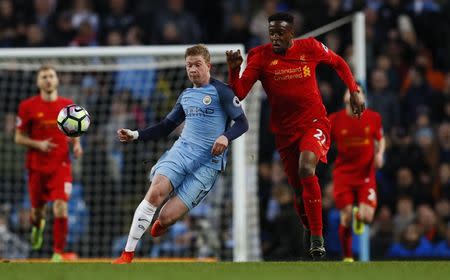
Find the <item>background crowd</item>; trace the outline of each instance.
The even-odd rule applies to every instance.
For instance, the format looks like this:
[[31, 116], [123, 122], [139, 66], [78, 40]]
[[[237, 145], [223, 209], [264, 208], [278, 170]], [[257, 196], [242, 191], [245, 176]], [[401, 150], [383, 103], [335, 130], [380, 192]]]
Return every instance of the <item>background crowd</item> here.
[[[0, 0], [0, 47], [54, 47], [152, 45], [208, 43], [243, 43], [247, 49], [268, 42], [267, 17], [277, 11], [293, 12], [297, 36], [358, 10], [364, 10], [366, 17], [367, 82], [366, 89], [368, 106], [381, 114], [387, 145], [384, 167], [377, 172], [378, 194], [379, 203], [371, 234], [372, 258], [450, 258], [450, 54], [450, 0], [306, 0], [302, 1], [252, 0], [168, 0], [164, 1], [86, 0], [59, 1], [55, 0]], [[176, 100], [166, 93], [170, 77], [162, 80], [163, 72], [132, 73], [143, 78], [138, 82], [128, 83], [127, 72], [76, 77], [62, 73], [60, 93], [66, 92], [88, 108], [92, 115], [103, 116], [84, 140], [86, 161], [93, 162], [99, 177], [86, 176], [75, 168], [75, 178], [79, 178], [80, 185], [75, 184], [71, 209], [77, 213], [71, 217], [69, 244], [91, 244], [85, 238], [95, 239], [101, 249], [91, 255], [106, 256], [119, 253], [124, 237], [108, 236], [112, 224], [119, 222], [125, 233], [130, 221], [114, 221], [115, 216], [133, 209], [136, 189], [124, 189], [121, 185], [145, 186], [146, 179], [142, 164], [145, 155], [136, 155], [138, 151], [168, 144], [161, 142], [123, 147], [102, 136], [106, 131], [114, 131], [118, 126], [143, 127], [160, 119], [166, 108], [170, 108]], [[298, 259], [301, 255], [301, 227], [292, 205], [293, 197], [268, 128], [268, 100], [262, 99], [261, 104], [258, 167], [262, 256], [268, 260]], [[17, 188], [18, 182], [24, 185], [22, 162], [17, 156], [24, 151], [10, 142], [14, 129], [14, 115], [19, 99], [11, 93], [14, 89], [1, 87], [0, 103], [8, 104], [1, 114], [0, 154], [13, 156], [9, 159], [2, 157], [0, 164], [0, 245], [0, 256], [24, 257], [29, 255], [28, 236], [29, 228], [27, 206], [16, 208], [26, 195], [25, 188]], [[230, 231], [213, 238], [207, 236], [208, 229], [214, 226], [214, 221], [204, 222], [218, 201], [211, 201], [173, 229], [167, 240], [157, 240], [145, 250], [152, 256], [208, 256], [214, 248], [231, 249]], [[318, 171], [323, 191], [323, 202], [327, 248], [330, 258], [338, 258], [341, 252], [337, 234], [339, 215], [333, 203], [331, 172], [332, 164], [320, 166]], [[318, 67], [318, 82], [328, 113], [341, 109], [344, 85], [333, 71], [326, 67]], [[353, 65], [351, 26], [347, 25], [318, 38]], [[1, 73], [0, 85], [15, 79], [15, 73]], [[126, 182], [121, 182], [120, 172], [135, 174]], [[104, 187], [110, 194], [102, 197], [91, 195]], [[17, 192], [14, 202], [3, 193]], [[333, 162], [336, 153], [331, 149], [328, 162]], [[231, 258], [229, 252], [220, 257]], [[127, 209], [118, 209], [118, 203]], [[94, 228], [88, 224], [102, 225]]]

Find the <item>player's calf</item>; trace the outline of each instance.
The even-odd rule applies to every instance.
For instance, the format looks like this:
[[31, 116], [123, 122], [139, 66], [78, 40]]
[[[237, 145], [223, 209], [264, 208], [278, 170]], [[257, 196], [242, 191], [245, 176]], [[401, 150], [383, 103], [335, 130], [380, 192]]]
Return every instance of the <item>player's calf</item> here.
[[167, 232], [169, 227], [167, 226], [163, 226], [158, 218], [153, 225], [150, 232], [152, 237], [158, 237], [162, 235]]

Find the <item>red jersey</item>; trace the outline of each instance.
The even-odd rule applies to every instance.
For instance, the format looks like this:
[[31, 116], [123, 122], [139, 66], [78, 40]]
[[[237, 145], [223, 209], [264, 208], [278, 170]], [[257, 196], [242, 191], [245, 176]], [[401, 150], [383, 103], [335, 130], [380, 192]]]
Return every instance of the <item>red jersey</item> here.
[[374, 155], [375, 151], [374, 140], [379, 141], [383, 135], [381, 116], [376, 112], [366, 109], [360, 119], [349, 116], [345, 110], [334, 113], [330, 115], [331, 127], [331, 139], [336, 144], [337, 150], [337, 157], [335, 161], [335, 167], [333, 171], [333, 176], [339, 176], [339, 179], [354, 184], [363, 184], [368, 178], [373, 182], [375, 178]]
[[275, 54], [271, 44], [263, 45], [250, 50], [247, 59], [247, 65], [240, 79], [238, 70], [229, 72], [229, 82], [239, 100], [245, 98], [256, 80], [260, 80], [268, 98], [271, 108], [270, 125], [273, 133], [291, 135], [306, 129], [316, 119], [326, 119], [327, 115], [317, 84], [315, 71], [318, 63], [326, 63], [336, 70], [351, 92], [355, 92], [358, 87], [348, 66], [342, 58], [313, 38], [293, 40], [293, 45], [283, 54]]
[[55, 101], [49, 102], [42, 99], [40, 95], [36, 95], [20, 102], [17, 118], [17, 128], [27, 134], [32, 140], [43, 140], [51, 138], [51, 142], [56, 144], [57, 146], [47, 153], [34, 149], [30, 148], [27, 153], [26, 166], [29, 169], [45, 172], [52, 172], [64, 162], [69, 163], [69, 138], [58, 129], [56, 121], [60, 110], [64, 107], [74, 102], [70, 99], [59, 97]]

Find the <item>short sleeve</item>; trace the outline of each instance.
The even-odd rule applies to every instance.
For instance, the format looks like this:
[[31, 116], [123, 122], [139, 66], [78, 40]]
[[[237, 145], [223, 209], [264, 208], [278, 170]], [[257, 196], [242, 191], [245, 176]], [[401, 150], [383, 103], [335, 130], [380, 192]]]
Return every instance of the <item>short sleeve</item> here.
[[375, 128], [374, 133], [374, 138], [378, 140], [380, 140], [383, 136], [384, 132], [383, 131], [381, 115], [377, 113], [375, 113], [374, 116], [374, 124]]
[[183, 92], [179, 97], [176, 103], [173, 108], [169, 113], [166, 118], [170, 120], [178, 125], [182, 123], [185, 119], [185, 114], [181, 104], [181, 99], [183, 95]]
[[27, 130], [30, 120], [30, 115], [27, 109], [26, 103], [22, 102], [19, 105], [18, 112], [16, 118], [16, 128], [22, 131], [23, 131]]
[[234, 95], [233, 91], [229, 87], [225, 85], [221, 85], [221, 86], [217, 88], [221, 104], [224, 110], [231, 119], [235, 119], [244, 113], [242, 106], [238, 98]]

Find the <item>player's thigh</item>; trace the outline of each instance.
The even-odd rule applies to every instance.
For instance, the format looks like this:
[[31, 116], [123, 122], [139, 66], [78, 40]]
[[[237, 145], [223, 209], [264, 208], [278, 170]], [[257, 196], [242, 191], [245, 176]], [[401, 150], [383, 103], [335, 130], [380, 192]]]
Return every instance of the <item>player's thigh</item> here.
[[358, 203], [361, 204], [367, 205], [368, 207], [376, 209], [377, 205], [377, 197], [376, 186], [372, 184], [365, 184], [358, 189]]
[[359, 211], [360, 216], [363, 220], [364, 222], [371, 223], [373, 219], [376, 207], [377, 207], [377, 201], [376, 186], [366, 184], [358, 191]]
[[281, 161], [282, 161], [285, 173], [288, 178], [289, 184], [295, 189], [300, 189], [299, 176], [298, 170], [299, 168], [299, 157], [300, 155], [297, 142], [294, 144], [279, 150], [278, 150], [280, 157]]
[[150, 202], [154, 204], [158, 204], [158, 205], [163, 202], [162, 201], [166, 199], [173, 189], [173, 187], [170, 179], [165, 175], [159, 174], [155, 174], [152, 179], [149, 189], [146, 194], [145, 199]]
[[326, 156], [330, 146], [330, 127], [324, 123], [326, 121], [318, 121], [308, 129], [302, 137], [301, 139], [299, 148], [300, 152], [307, 151], [311, 151], [316, 155], [317, 159], [325, 163], [327, 162]]
[[359, 214], [364, 223], [372, 223], [374, 217], [375, 211], [376, 208], [371, 205], [369, 205], [365, 203], [360, 203], [359, 206]]
[[352, 207], [355, 201], [355, 195], [353, 190], [349, 183], [344, 180], [344, 181], [334, 176], [333, 181], [333, 196], [335, 203], [337, 209], [341, 211], [342, 210], [349, 206]]
[[32, 208], [37, 209], [42, 209], [46, 202], [47, 202], [45, 197], [46, 195], [46, 187], [47, 177], [44, 173], [33, 170], [29, 170], [28, 173], [28, 189]]
[[202, 165], [196, 170], [192, 173], [187, 175], [185, 179], [181, 185], [177, 188], [175, 188], [175, 193], [184, 203], [189, 210], [193, 209], [196, 206], [203, 200], [213, 187], [219, 175], [219, 171], [209, 167]]
[[51, 175], [47, 183], [47, 187], [49, 191], [49, 201], [61, 200], [67, 202], [70, 197], [72, 190], [72, 181], [71, 168], [70, 164], [63, 164], [55, 170]]
[[178, 187], [183, 181], [187, 174], [187, 169], [186, 167], [189, 163], [187, 158], [183, 156], [181, 152], [177, 149], [172, 149], [167, 152], [163, 154], [156, 164], [153, 167], [150, 172], [150, 179], [151, 183], [150, 190], [160, 183], [166, 185], [166, 182], [164, 178], [158, 178], [157, 175], [162, 175], [170, 181], [170, 186], [174, 188]]
[[185, 203], [176, 195], [172, 197], [165, 203], [160, 212], [158, 218], [163, 226], [169, 226], [173, 224], [184, 216], [189, 210]]
[[352, 209], [353, 205], [349, 204], [348, 204], [339, 210], [340, 212], [340, 222], [341, 224], [346, 226], [350, 225], [352, 217]]

